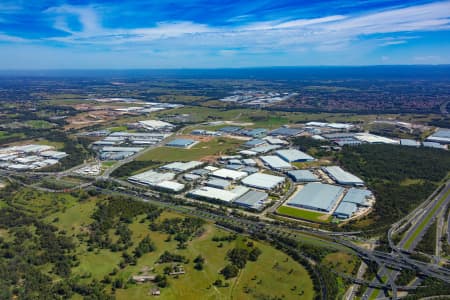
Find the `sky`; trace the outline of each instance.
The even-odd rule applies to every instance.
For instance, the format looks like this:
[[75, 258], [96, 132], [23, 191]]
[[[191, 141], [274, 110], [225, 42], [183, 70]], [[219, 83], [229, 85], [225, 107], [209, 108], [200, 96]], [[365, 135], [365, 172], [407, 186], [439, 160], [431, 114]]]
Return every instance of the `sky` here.
[[341, 1], [265, 0], [174, 0], [170, 1], [152, 0], [125, 1], [121, 0], [98, 1], [82, 0], [0, 0], [0, 69], [6, 70], [21, 69], [133, 69], [158, 68], [225, 68], [279, 66], [419, 64], [450, 64], [450, 1], [345, 0]]

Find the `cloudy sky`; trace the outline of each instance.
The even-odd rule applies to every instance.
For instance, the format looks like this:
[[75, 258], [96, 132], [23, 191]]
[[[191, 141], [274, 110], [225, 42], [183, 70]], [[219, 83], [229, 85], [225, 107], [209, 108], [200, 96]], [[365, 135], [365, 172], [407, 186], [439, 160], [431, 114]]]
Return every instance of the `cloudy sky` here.
[[450, 1], [405, 1], [373, 0], [358, 1], [350, 0], [339, 1], [265, 0], [254, 1], [220, 0], [139, 0], [135, 1], [115, 0], [106, 1], [44, 0], [0, 0], [0, 69], [33, 69], [154, 68], [201, 68], [279, 66], [413, 64], [450, 64]]

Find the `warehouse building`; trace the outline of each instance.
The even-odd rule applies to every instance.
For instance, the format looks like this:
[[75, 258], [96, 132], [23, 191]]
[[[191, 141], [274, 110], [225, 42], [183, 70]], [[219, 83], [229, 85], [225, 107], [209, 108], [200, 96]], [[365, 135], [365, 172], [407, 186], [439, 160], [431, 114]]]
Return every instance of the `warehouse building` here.
[[447, 146], [436, 142], [427, 142], [425, 141], [422, 143], [424, 147], [434, 148], [438, 149], [447, 150]]
[[203, 162], [197, 161], [190, 161], [188, 162], [175, 162], [162, 166], [161, 169], [163, 169], [173, 171], [180, 173], [185, 172], [192, 169], [196, 168], [204, 164]]
[[354, 188], [350, 188], [343, 199], [342, 202], [346, 202], [353, 203], [359, 206], [363, 206], [366, 207], [370, 206], [369, 198], [373, 196], [371, 192], [372, 191], [367, 190]]
[[200, 180], [202, 177], [199, 175], [194, 174], [190, 173], [186, 173], [188, 174], [184, 174], [183, 177], [186, 181], [193, 181]]
[[170, 131], [174, 129], [175, 127], [173, 124], [166, 122], [158, 120], [147, 120], [143, 121], [139, 121], [138, 124], [145, 129], [149, 130], [150, 131]]
[[295, 182], [314, 182], [319, 181], [319, 179], [315, 174], [308, 170], [292, 170], [287, 173], [290, 178]]
[[289, 143], [285, 140], [269, 136], [267, 137], [266, 137], [263, 139], [269, 143], [269, 144], [274, 145], [286, 145]]
[[220, 129], [219, 130], [219, 131], [230, 134], [238, 133], [241, 129], [241, 127], [233, 126], [228, 126], [224, 127]]
[[251, 148], [261, 146], [266, 144], [266, 142], [265, 140], [257, 139], [252, 139], [243, 144], [244, 147]]
[[206, 183], [207, 186], [224, 190], [229, 188], [231, 186], [231, 182], [227, 180], [218, 178], [213, 178], [209, 180]]
[[258, 172], [259, 170], [258, 168], [250, 166], [248, 166], [243, 168], [239, 171], [246, 172], [248, 174], [252, 174]]
[[326, 184], [318, 183], [308, 183], [304, 188], [295, 194], [292, 198], [287, 201], [287, 205], [318, 211], [329, 213], [336, 204], [340, 198], [345, 188]]
[[347, 202], [341, 202], [336, 209], [333, 214], [336, 217], [340, 219], [347, 219], [351, 217], [358, 209], [357, 205], [355, 203]]
[[240, 197], [235, 200], [234, 203], [238, 205], [246, 208], [253, 209], [259, 211], [263, 209], [265, 204], [268, 200], [268, 194], [264, 192], [252, 190], [251, 190], [246, 193]]
[[419, 141], [417, 141], [410, 139], [400, 139], [400, 145], [405, 146], [420, 147], [420, 145], [421, 145]]
[[276, 154], [284, 160], [288, 162], [298, 162], [311, 161], [315, 159], [311, 156], [303, 152], [296, 149], [287, 149], [285, 150], [279, 150], [275, 152]]
[[398, 141], [393, 139], [364, 132], [365, 133], [357, 133], [355, 136], [355, 138], [363, 142], [373, 144], [399, 144], [399, 142]]
[[271, 131], [269, 135], [274, 136], [281, 136], [290, 137], [295, 136], [302, 132], [302, 130], [301, 129], [289, 128], [282, 127]]
[[144, 172], [130, 177], [127, 179], [131, 182], [147, 185], [152, 186], [164, 181], [169, 181], [174, 179], [176, 175], [175, 173], [161, 173], [151, 170]]
[[246, 130], [241, 131], [241, 134], [244, 135], [249, 136], [254, 138], [263, 137], [267, 134], [267, 129], [263, 128], [254, 128], [256, 129]]
[[450, 144], [450, 129], [447, 129], [441, 128], [433, 134], [431, 136], [427, 137], [427, 141], [435, 142], [445, 144]]
[[244, 172], [227, 169], [221, 168], [223, 169], [219, 169], [211, 173], [212, 176], [224, 179], [234, 180], [233, 181], [242, 179], [243, 178], [248, 175], [248, 174]]
[[236, 199], [240, 197], [249, 191], [249, 188], [242, 186], [237, 186], [231, 190], [225, 190], [217, 188], [205, 186], [202, 186], [189, 192], [188, 195], [193, 198], [209, 200], [218, 200], [226, 202], [231, 202]]
[[364, 183], [361, 179], [354, 175], [344, 170], [338, 166], [331, 166], [327, 167], [323, 167], [322, 170], [325, 172], [336, 182], [343, 185], [351, 185], [360, 186], [364, 185]]
[[260, 146], [249, 149], [248, 151], [253, 152], [257, 154], [262, 154], [267, 153], [274, 150], [281, 148], [281, 146], [277, 145], [262, 145], [264, 146]]
[[150, 187], [169, 191], [174, 192], [179, 192], [183, 190], [185, 185], [172, 180], [176, 177], [176, 173], [159, 173], [151, 170], [129, 177], [128, 180], [129, 182], [145, 185]]
[[262, 173], [254, 173], [243, 179], [241, 182], [246, 185], [254, 188], [266, 190], [271, 190], [284, 183], [285, 179], [284, 177], [271, 175]]
[[260, 158], [263, 163], [268, 167], [274, 170], [278, 170], [280, 171], [284, 170], [288, 170], [292, 169], [292, 165], [279, 157], [274, 155], [271, 155], [267, 156], [261, 156]]
[[166, 142], [166, 146], [172, 147], [183, 148], [187, 148], [191, 146], [196, 143], [196, 141], [191, 139], [175, 139], [171, 141], [167, 143]]

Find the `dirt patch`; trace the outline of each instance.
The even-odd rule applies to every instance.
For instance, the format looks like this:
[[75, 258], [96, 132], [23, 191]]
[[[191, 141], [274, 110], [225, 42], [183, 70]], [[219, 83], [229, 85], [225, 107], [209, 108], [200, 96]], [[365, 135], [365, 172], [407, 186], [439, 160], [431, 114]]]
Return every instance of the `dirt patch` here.
[[215, 138], [210, 136], [206, 136], [188, 135], [180, 135], [176, 137], [178, 138], [189, 139], [195, 140], [201, 142], [208, 142], [214, 139]]
[[210, 163], [215, 163], [218, 159], [221, 156], [213, 155], [207, 155], [209, 156], [205, 156], [200, 159], [200, 161]]

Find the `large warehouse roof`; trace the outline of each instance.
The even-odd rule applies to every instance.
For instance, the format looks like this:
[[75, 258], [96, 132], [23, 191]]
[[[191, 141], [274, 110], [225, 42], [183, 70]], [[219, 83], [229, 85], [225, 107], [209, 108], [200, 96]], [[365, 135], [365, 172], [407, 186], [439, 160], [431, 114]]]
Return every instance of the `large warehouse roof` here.
[[236, 195], [232, 192], [221, 189], [210, 187], [200, 187], [194, 190], [193, 190], [189, 193], [191, 196], [204, 198], [209, 199], [222, 200], [220, 201], [230, 202], [236, 198]]
[[197, 141], [190, 139], [176, 139], [171, 141], [167, 143], [166, 142], [166, 146], [175, 147], [187, 147], [191, 145]]
[[139, 147], [104, 147], [100, 150], [103, 152], [138, 152], [144, 149], [145, 148]]
[[347, 185], [363, 185], [364, 183], [361, 179], [354, 175], [350, 173], [345, 171], [341, 168], [338, 166], [330, 166], [328, 167], [323, 167], [323, 170], [334, 180], [338, 183], [340, 184]]
[[367, 190], [354, 188], [350, 188], [345, 196], [342, 201], [347, 202], [354, 203], [361, 206], [368, 206], [368, 198], [372, 195], [371, 191]]
[[213, 176], [225, 179], [238, 180], [248, 175], [248, 174], [244, 172], [227, 169], [222, 168], [213, 172], [212, 173]]
[[287, 149], [285, 150], [280, 150], [276, 151], [276, 154], [286, 161], [289, 162], [306, 161], [310, 161], [315, 159], [311, 156], [303, 152], [296, 149]]
[[379, 144], [381, 143], [390, 144], [398, 144], [400, 143], [396, 140], [385, 137], [372, 134], [363, 132], [365, 133], [357, 133], [355, 136], [355, 138], [363, 142]]
[[426, 139], [430, 141], [445, 143], [448, 144], [450, 143], [450, 129], [440, 129]]
[[270, 131], [270, 135], [275, 136], [294, 136], [298, 134], [303, 131], [300, 129], [290, 128], [286, 128], [283, 127], [276, 129], [271, 132]]
[[173, 181], [165, 180], [167, 181], [163, 181], [155, 185], [157, 186], [157, 187], [172, 191], [177, 192], [178, 192], [184, 189], [184, 184], [183, 184]]
[[261, 156], [260, 158], [264, 163], [266, 165], [273, 169], [277, 170], [290, 169], [292, 168], [291, 164], [283, 160], [279, 157], [277, 156], [271, 155], [269, 156]]
[[247, 151], [249, 151], [262, 154], [262, 153], [266, 153], [269, 152], [273, 150], [279, 149], [281, 147], [278, 145], [262, 145], [264, 146], [260, 146], [252, 148]]
[[234, 203], [235, 203], [242, 206], [251, 208], [257, 210], [258, 210], [262, 209], [265, 202], [268, 198], [268, 194], [264, 192], [252, 190], [251, 190], [246, 193], [240, 197], [235, 200]]
[[288, 200], [287, 204], [290, 205], [315, 210], [329, 212], [334, 206], [343, 192], [344, 188], [336, 186], [326, 184], [318, 183], [308, 183], [302, 190], [295, 194], [292, 198]]
[[188, 162], [174, 162], [163, 166], [162, 169], [172, 170], [178, 172], [184, 172], [202, 165], [203, 163], [204, 162], [196, 161], [190, 161]]
[[248, 186], [255, 187], [255, 188], [268, 190], [272, 189], [285, 181], [284, 177], [277, 176], [261, 173], [255, 173], [247, 177], [242, 180], [242, 183]]
[[352, 216], [354, 212], [358, 211], [357, 210], [357, 206], [355, 203], [347, 202], [341, 202], [338, 206], [333, 214], [337, 217], [340, 218], [348, 218]]
[[289, 171], [288, 174], [295, 182], [311, 182], [318, 181], [319, 179], [315, 174], [308, 170], [292, 170], [294, 171]]
[[129, 181], [137, 182], [139, 183], [151, 185], [155, 185], [164, 181], [166, 181], [174, 179], [176, 175], [173, 173], [159, 173], [152, 170], [150, 170], [145, 172], [129, 177]]
[[158, 129], [170, 127], [174, 127], [174, 125], [167, 122], [162, 121], [158, 120], [145, 120], [143, 121], [139, 121], [139, 124], [149, 129]]

